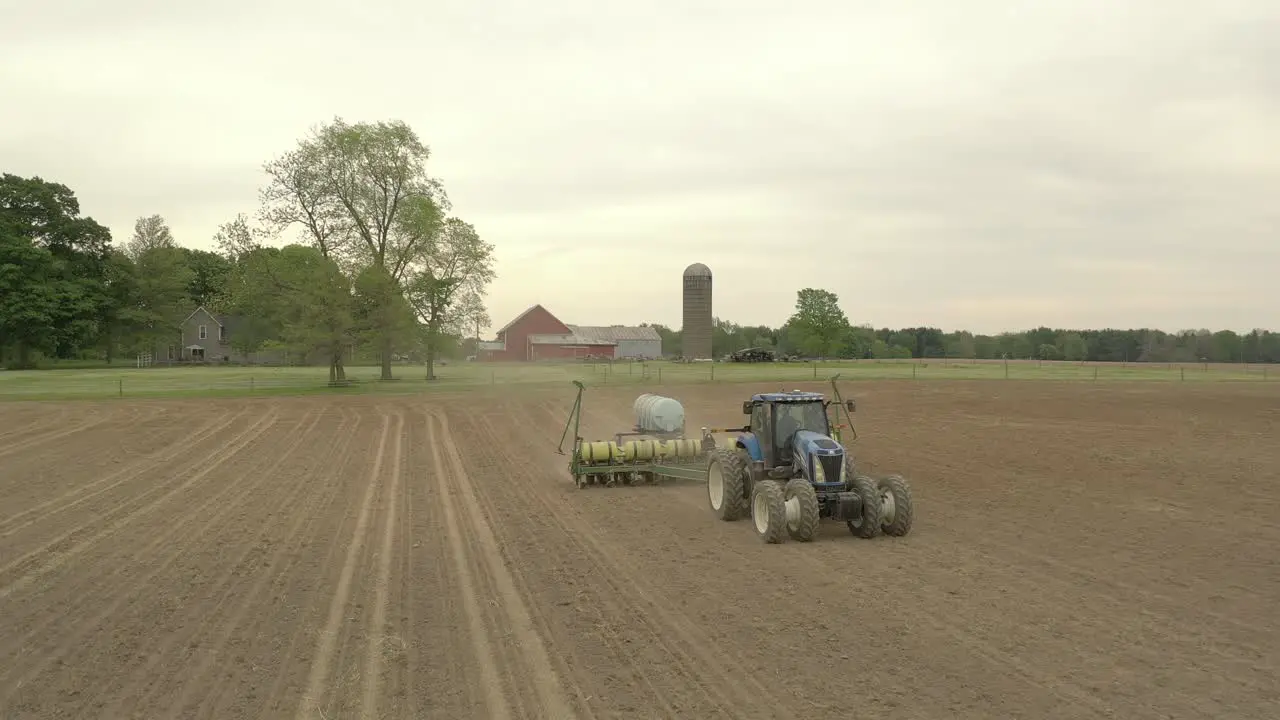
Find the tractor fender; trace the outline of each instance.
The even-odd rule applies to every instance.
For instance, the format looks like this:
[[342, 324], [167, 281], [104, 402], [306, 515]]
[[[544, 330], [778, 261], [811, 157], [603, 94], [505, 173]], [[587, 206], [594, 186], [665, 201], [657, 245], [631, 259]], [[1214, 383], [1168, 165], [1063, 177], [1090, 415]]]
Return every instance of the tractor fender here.
[[746, 433], [738, 435], [735, 442], [735, 446], [746, 450], [752, 461], [763, 461], [763, 456], [758, 438], [753, 434]]

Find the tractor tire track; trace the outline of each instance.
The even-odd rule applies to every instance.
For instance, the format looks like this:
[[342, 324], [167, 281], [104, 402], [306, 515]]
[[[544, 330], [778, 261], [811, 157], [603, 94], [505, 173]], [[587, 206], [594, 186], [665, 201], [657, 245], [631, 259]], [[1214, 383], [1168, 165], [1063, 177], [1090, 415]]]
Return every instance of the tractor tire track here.
[[364, 665], [364, 682], [360, 716], [362, 720], [374, 720], [379, 717], [378, 708], [380, 683], [382, 679], [382, 660], [384, 645], [388, 636], [387, 629], [387, 619], [393, 561], [394, 541], [396, 537], [400, 488], [403, 482], [403, 461], [404, 435], [406, 426], [404, 412], [398, 412], [392, 454], [393, 461], [390, 471], [390, 484], [386, 492], [386, 506], [382, 539], [377, 555], [377, 576], [374, 589], [373, 611], [369, 624], [366, 659]]
[[[717, 646], [696, 623], [678, 609], [653, 599], [661, 594], [639, 578], [631, 563], [623, 559], [601, 541], [597, 529], [577, 516], [576, 509], [552, 502], [547, 491], [538, 487], [547, 485], [547, 475], [534, 468], [517, 470], [524, 479], [510, 483], [524, 496], [522, 506], [542, 508], [543, 512], [535, 514], [552, 520], [595, 571], [589, 575], [602, 579], [609, 589], [598, 599], [615, 614], [616, 622], [641, 627], [655, 644], [674, 661], [678, 674], [702, 695], [705, 706], [700, 712], [715, 712], [727, 717], [741, 717], [727, 709], [753, 707], [787, 707], [787, 703], [746, 668], [730, 666], [722, 657], [709, 649]], [[472, 413], [476, 433], [498, 447], [511, 447], [511, 439], [503, 437], [487, 413]], [[514, 422], [532, 454], [546, 442], [534, 429], [544, 425]], [[523, 415], [530, 420], [522, 405], [509, 403], [497, 411], [504, 417]], [[562, 470], [555, 477], [566, 478], [565, 487], [569, 487], [566, 474]], [[610, 596], [627, 602], [611, 605]], [[508, 466], [519, 467], [512, 460]]]
[[[201, 717], [213, 720], [221, 717], [246, 714], [248, 709], [235, 713], [224, 698], [235, 689], [252, 681], [251, 674], [260, 660], [260, 667], [271, 667], [270, 629], [279, 626], [271, 615], [260, 611], [287, 596], [285, 588], [300, 568], [302, 559], [295, 550], [295, 543], [301, 545], [316, 532], [343, 489], [355, 439], [364, 419], [362, 415], [341, 409], [342, 420], [333, 433], [339, 437], [328, 446], [329, 452], [320, 454], [322, 471], [317, 475], [322, 481], [318, 487], [312, 485], [313, 478], [305, 476], [300, 486], [302, 499], [298, 501], [287, 529], [273, 545], [275, 549], [250, 588], [241, 593], [230, 587], [226, 592], [238, 601], [229, 618], [224, 622], [193, 673], [185, 679], [182, 691], [166, 710], [164, 717]], [[233, 669], [225, 666], [226, 649], [233, 644], [239, 647], [244, 657]], [[254, 626], [245, 623], [256, 608], [259, 612], [254, 621], [258, 628], [270, 628], [253, 633]], [[212, 676], [219, 669], [224, 676], [221, 684]], [[264, 710], [257, 707], [252, 714], [259, 714]], [[271, 588], [273, 597], [264, 596]]]
[[[439, 491], [445, 466], [433, 428], [432, 413], [419, 411], [411, 414], [413, 433], [410, 461], [414, 481], [409, 484], [408, 502], [416, 509], [404, 526], [409, 529], [405, 559], [409, 569], [403, 579], [402, 598], [408, 613], [403, 631], [410, 640], [406, 660], [408, 675], [409, 717], [448, 720], [456, 718], [510, 718], [502, 686], [502, 667], [492, 649], [485, 625], [486, 599], [477, 596], [469, 554], [454, 541], [457, 522], [452, 506]], [[421, 582], [409, 585], [413, 577], [421, 577]]]
[[[17, 578], [0, 586], [0, 601], [17, 590], [65, 565], [81, 553], [93, 547], [159, 506], [182, 491], [195, 485], [218, 468], [255, 439], [256, 434], [276, 421], [277, 413], [271, 412], [256, 423], [240, 433], [224, 447], [215, 452], [222, 456], [206, 465], [183, 481], [174, 485], [157, 484], [133, 497], [130, 501], [98, 516], [97, 520], [107, 520], [108, 524], [88, 538], [64, 550], [56, 549], [84, 529], [84, 525], [75, 527], [39, 548], [29, 552], [0, 568], [0, 577], [29, 568]], [[52, 557], [41, 565], [35, 561], [50, 553]], [[145, 502], [139, 508], [132, 507], [135, 502]], [[160, 495], [156, 499], [146, 502], [153, 495]]]
[[[91, 482], [76, 487], [54, 498], [0, 520], [0, 538], [6, 537], [34, 524], [44, 521], [60, 512], [72, 509], [140, 476], [143, 472], [174, 460], [181, 454], [189, 451], [191, 445], [212, 437], [228, 427], [248, 411], [242, 411], [235, 414], [224, 413], [183, 438], [175, 440], [158, 451], [146, 455], [123, 468]], [[32, 515], [37, 516], [24, 522], [17, 522], [23, 518]], [[52, 507], [50, 512], [42, 512]]]
[[[147, 543], [130, 553], [137, 557], [151, 558], [164, 546], [168, 551], [148, 569], [144, 575], [128, 584], [117, 584], [113, 600], [104, 603], [103, 599], [80, 595], [80, 604], [103, 608], [89, 619], [76, 624], [76, 629], [56, 647], [43, 653], [40, 662], [13, 668], [25, 670], [20, 677], [10, 683], [0, 701], [0, 705], [6, 704], [20, 688], [45, 671], [50, 665], [71, 653], [73, 649], [84, 645], [86, 636], [100, 628], [106, 619], [116, 617], [119, 611], [132, 597], [135, 589], [149, 585], [192, 547], [197, 545], [212, 528], [220, 526], [254, 487], [270, 481], [268, 477], [246, 472], [237, 481], [221, 487], [202, 501], [188, 508], [185, 516], [168, 524]], [[261, 425], [275, 425], [277, 414], [273, 412], [236, 438], [217, 462], [207, 466], [181, 486], [170, 491], [166, 497], [132, 513], [103, 532], [105, 536], [115, 532], [147, 510], [153, 509], [169, 497], [199, 481], [219, 467], [235, 458], [256, 438], [245, 438]], [[66, 616], [83, 617], [79, 607], [73, 607], [61, 616], [55, 614], [30, 632], [20, 646], [24, 646], [54, 623], [65, 620]], [[0, 673], [1, 682], [12, 673]], [[251, 454], [248, 462], [256, 462]]]
[[45, 433], [0, 447], [0, 458], [4, 458], [38, 446], [97, 428], [114, 420], [113, 414], [109, 413], [104, 417], [100, 417], [84, 421], [72, 427]]
[[[772, 692], [745, 667], [732, 667], [708, 648], [715, 647], [684, 613], [674, 607], [653, 600], [655, 588], [646, 586], [627, 565], [599, 540], [596, 529], [573, 516], [573, 511], [552, 501], [544, 487], [548, 477], [538, 469], [522, 466], [514, 456], [503, 463], [504, 472], [514, 468], [519, 478], [510, 484], [522, 501], [517, 506], [540, 509], [527, 515], [547, 519], [577, 552], [576, 561], [585, 561], [591, 570], [585, 576], [604, 586], [594, 593], [594, 602], [608, 619], [609, 625], [638, 630], [664, 659], [669, 687], [654, 696], [693, 691], [698, 714], [735, 717], [730, 707], [785, 707], [774, 702]], [[512, 447], [512, 441], [495, 428], [489, 414], [471, 413], [471, 431], [491, 447]], [[537, 431], [516, 420], [517, 434], [527, 439]], [[534, 455], [545, 442], [540, 437], [525, 445], [527, 455]], [[510, 413], [522, 413], [519, 405], [507, 404], [496, 412], [508, 418]], [[539, 528], [538, 534], [549, 534], [547, 528]], [[756, 698], [772, 698], [767, 702], [756, 702]], [[556, 477], [565, 478], [562, 470]]]
[[[464, 537], [473, 539], [472, 563], [479, 566], [481, 580], [497, 594], [496, 601], [502, 612], [500, 626], [506, 628], [522, 655], [520, 659], [530, 675], [528, 680], [537, 703], [536, 707], [528, 707], [521, 701], [515, 710], [537, 710], [533, 717], [577, 718], [581, 713], [571, 703], [555, 670], [543, 639], [504, 559], [494, 531], [480, 510], [474, 482], [468, 473], [444, 412], [433, 408], [436, 441], [431, 446], [442, 448], [443, 453], [437, 451], [435, 458], [445, 460], [445, 472], [437, 475], [441, 485], [441, 496], [446, 504], [446, 520], [452, 515], [458, 516], [449, 524], [455, 529], [450, 534], [456, 548], [461, 547]], [[465, 535], [457, 532], [459, 525], [465, 528]], [[523, 701], [529, 697], [522, 693], [518, 694]]]
[[[229, 559], [215, 557], [210, 565], [221, 568], [221, 573], [201, 585], [214, 600], [195, 622], [165, 632], [163, 641], [149, 649], [150, 658], [132, 673], [132, 680], [125, 687], [146, 687], [148, 679], [151, 686], [148, 691], [117, 698], [102, 711], [114, 717], [136, 716], [155, 702], [160, 693], [172, 693], [179, 683], [161, 680], [169, 673], [181, 670], [184, 677], [198, 676], [219, 651], [217, 643], [210, 647], [201, 641], [231, 598], [245, 595], [236, 588], [238, 573], [246, 568], [263, 541], [275, 528], [270, 520], [297, 508], [309, 484], [308, 470], [322, 464], [323, 456], [313, 456], [296, 462], [295, 455], [312, 437], [323, 416], [317, 408], [302, 415], [292, 437], [281, 441], [279, 452], [272, 452], [272, 462], [259, 473], [266, 478], [275, 478], [285, 463], [296, 464], [297, 479], [282, 487], [269, 483], [257, 484], [231, 503], [237, 507], [247, 506], [251, 512], [265, 512], [264, 518], [238, 519], [246, 528], [258, 528], [256, 533], [232, 536], [239, 541], [238, 552]], [[180, 643], [202, 655], [194, 664], [189, 657], [175, 657]], [[229, 524], [218, 527], [210, 541], [225, 535], [234, 525]], [[259, 503], [251, 502], [258, 489], [270, 493]], [[271, 578], [265, 573], [258, 573], [258, 585]]]
[[[1058, 696], [1064, 704], [1088, 708], [1094, 716], [1106, 716], [1112, 711], [1101, 699], [1076, 683], [1068, 682], [1040, 672], [1017, 656], [1001, 649], [966, 626], [957, 627], [950, 616], [937, 618], [932, 612], [911, 616], [923, 620], [933, 631], [985, 661], [1029, 682], [1044, 688]], [[708, 517], [708, 534], [741, 531], [737, 528], [726, 528], [711, 522], [704, 495], [700, 486], [696, 494], [689, 492], [692, 488], [683, 483], [652, 493], [650, 488], [640, 488], [641, 497], [633, 498], [633, 502], [662, 504], [673, 501], [689, 509], [690, 518], [695, 512]], [[788, 556], [786, 562], [811, 568], [818, 576], [830, 568], [830, 558], [824, 554], [817, 557], [806, 551], [794, 557]], [[724, 553], [735, 557], [740, 565], [759, 564], [761, 559], [755, 555], [749, 555], [728, 543], [717, 543]], [[851, 540], [840, 524], [824, 524], [824, 533], [839, 533], [841, 540]], [[1063, 641], [1060, 650], [1067, 655], [1079, 655], [1078, 651], [1071, 643]], [[603, 413], [614, 424], [620, 421], [621, 415], [617, 413]], [[778, 573], [788, 572], [785, 568], [777, 568]], [[767, 604], [772, 598], [760, 598]]]
[[295, 713], [297, 720], [305, 720], [319, 716], [324, 712], [325, 699], [333, 694], [325, 690], [338, 650], [338, 637], [343, 614], [350, 602], [354, 575], [359, 554], [367, 538], [373, 502], [381, 484], [381, 471], [388, 439], [392, 425], [390, 416], [385, 409], [380, 409], [382, 423], [373, 466], [368, 477], [367, 486], [338, 581], [330, 601], [326, 620], [317, 640], [305, 690]]
[[25, 425], [23, 419], [15, 417], [6, 420], [17, 424], [16, 428], [0, 433], [0, 443], [9, 444], [19, 442], [23, 439], [32, 437], [50, 428], [61, 424], [69, 414], [67, 406], [57, 406], [52, 416], [42, 413], [37, 408], [34, 412], [39, 418]]
[[451, 497], [450, 483], [447, 478], [440, 434], [435, 427], [435, 415], [429, 414], [427, 418], [427, 446], [431, 448], [438, 498], [445, 522], [446, 539], [467, 620], [472, 653], [479, 670], [479, 683], [468, 683], [469, 687], [482, 686], [485, 716], [494, 720], [511, 720], [513, 714], [503, 691], [504, 684], [498, 674], [499, 669], [510, 672], [507, 662], [500, 663], [484, 616], [477, 574], [484, 571], [468, 553], [455, 504]]
[[300, 536], [304, 547], [324, 548], [322, 553], [311, 553], [306, 556], [307, 563], [277, 590], [279, 596], [291, 600], [278, 610], [275, 623], [267, 622], [266, 627], [282, 626], [288, 628], [287, 639], [272, 638], [266, 654], [267, 666], [275, 669], [274, 676], [263, 695], [263, 706], [249, 714], [254, 716], [285, 717], [297, 712], [316, 658], [314, 648], [321, 636], [312, 615], [327, 612], [334, 598], [330, 583], [336, 585], [344, 565], [340, 561], [349, 546], [354, 527], [351, 511], [364, 495], [368, 467], [374, 460], [380, 428], [369, 428], [367, 435], [363, 430], [370, 413], [385, 420], [386, 412], [369, 413], [367, 408], [357, 407], [359, 420], [352, 432], [352, 447], [363, 447], [366, 452], [356, 453], [349, 449], [335, 469], [336, 488], [328, 506], [332, 506], [331, 515], [316, 517], [313, 534]]

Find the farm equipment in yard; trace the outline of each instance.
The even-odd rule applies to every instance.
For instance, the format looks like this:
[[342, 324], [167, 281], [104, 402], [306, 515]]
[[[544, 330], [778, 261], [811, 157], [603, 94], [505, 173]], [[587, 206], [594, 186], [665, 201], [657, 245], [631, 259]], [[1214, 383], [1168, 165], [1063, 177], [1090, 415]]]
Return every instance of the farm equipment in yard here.
[[701, 439], [685, 438], [683, 406], [674, 399], [646, 393], [637, 398], [633, 406], [637, 420], [633, 430], [616, 433], [612, 441], [586, 441], [579, 435], [582, 401], [585, 385], [575, 380], [577, 395], [557, 451], [561, 456], [571, 426], [573, 431], [572, 451], [569, 462], [569, 471], [577, 487], [656, 484], [665, 479], [701, 480], [704, 476], [706, 459], [715, 446], [714, 429], [702, 428]]
[[[710, 506], [720, 519], [731, 522], [749, 513], [758, 536], [767, 543], [784, 543], [788, 538], [806, 542], [816, 538], [821, 518], [843, 521], [855, 536], [869, 539], [882, 533], [898, 537], [909, 533], [913, 519], [912, 495], [908, 484], [899, 474], [876, 478], [858, 474], [852, 454], [841, 440], [841, 429], [853, 430], [851, 414], [856, 411], [856, 402], [842, 400], [836, 382], [838, 375], [832, 378], [833, 399], [829, 400], [819, 393], [797, 391], [755, 394], [741, 408], [751, 421], [731, 443], [713, 450], [706, 464], [707, 491]], [[828, 411], [834, 406], [837, 423], [831, 423]], [[838, 423], [841, 411], [845, 412], [846, 424]]]

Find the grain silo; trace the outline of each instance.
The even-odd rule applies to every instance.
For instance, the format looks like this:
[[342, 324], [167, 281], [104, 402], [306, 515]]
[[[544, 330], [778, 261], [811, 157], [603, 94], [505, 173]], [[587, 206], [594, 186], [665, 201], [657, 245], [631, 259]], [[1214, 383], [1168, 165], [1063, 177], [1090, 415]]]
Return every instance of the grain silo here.
[[709, 268], [701, 263], [694, 263], [685, 269], [683, 275], [683, 307], [682, 356], [688, 360], [712, 358], [712, 274]]

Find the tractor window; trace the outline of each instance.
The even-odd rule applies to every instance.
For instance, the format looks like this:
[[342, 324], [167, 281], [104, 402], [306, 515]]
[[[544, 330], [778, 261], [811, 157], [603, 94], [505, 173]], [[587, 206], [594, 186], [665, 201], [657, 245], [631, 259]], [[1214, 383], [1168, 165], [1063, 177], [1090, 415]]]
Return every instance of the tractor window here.
[[808, 402], [806, 403], [780, 403], [776, 405], [776, 420], [775, 424], [776, 434], [775, 442], [779, 447], [784, 446], [790, 441], [792, 435], [799, 430], [807, 430], [829, 435], [829, 426], [825, 409], [821, 402]]
[[758, 434], [765, 432], [768, 415], [767, 414], [767, 406], [760, 404], [755, 404], [752, 409], [751, 424], [751, 430]]

